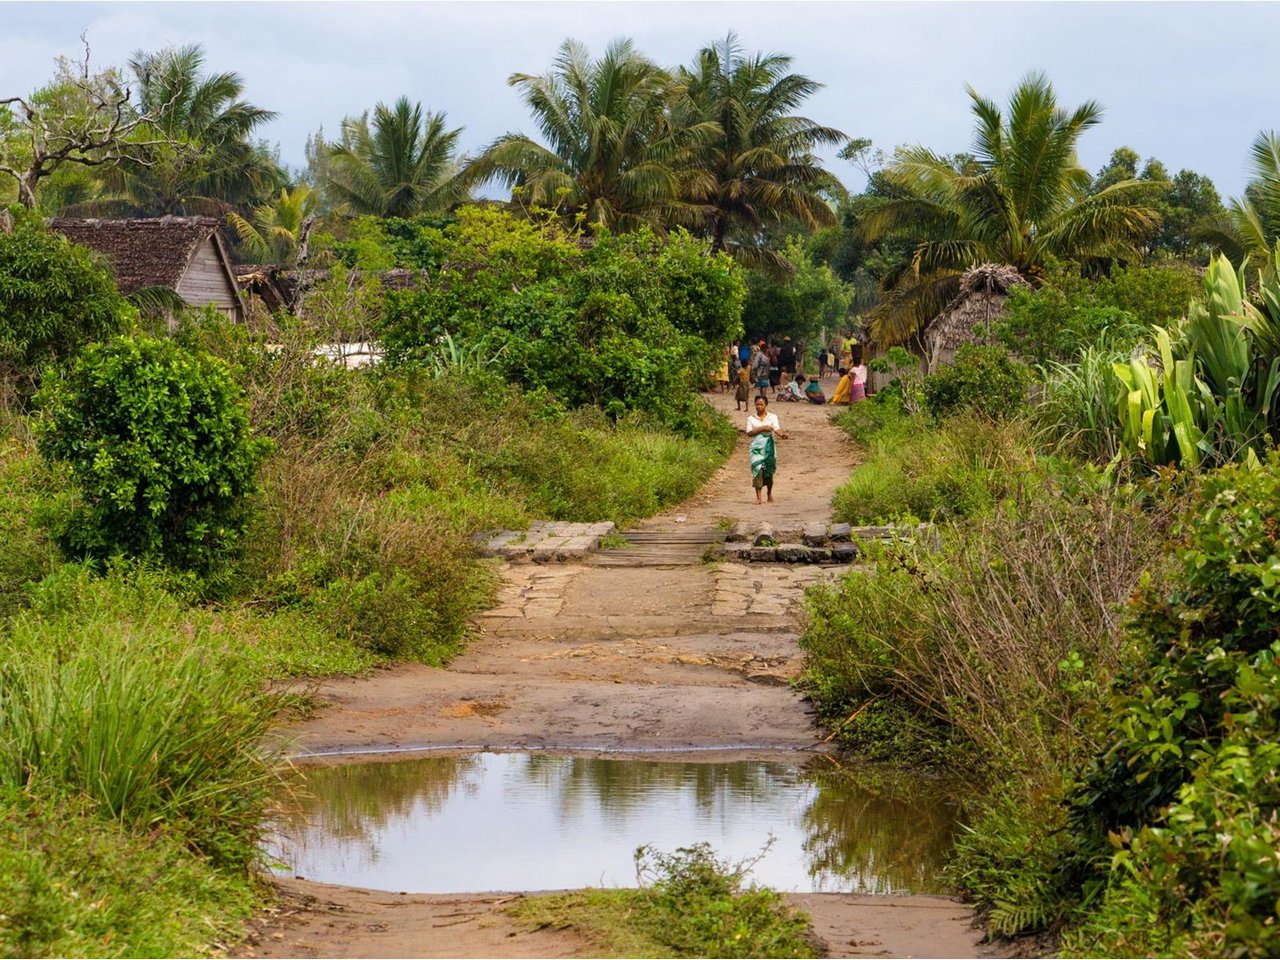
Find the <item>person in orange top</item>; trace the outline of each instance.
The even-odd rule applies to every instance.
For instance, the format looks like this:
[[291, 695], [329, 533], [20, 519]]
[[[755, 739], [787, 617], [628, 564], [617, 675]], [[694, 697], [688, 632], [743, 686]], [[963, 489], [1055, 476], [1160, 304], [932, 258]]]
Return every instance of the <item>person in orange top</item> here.
[[830, 401], [831, 404], [847, 405], [851, 403], [852, 378], [847, 368], [841, 366], [838, 371], [841, 376], [836, 389]]

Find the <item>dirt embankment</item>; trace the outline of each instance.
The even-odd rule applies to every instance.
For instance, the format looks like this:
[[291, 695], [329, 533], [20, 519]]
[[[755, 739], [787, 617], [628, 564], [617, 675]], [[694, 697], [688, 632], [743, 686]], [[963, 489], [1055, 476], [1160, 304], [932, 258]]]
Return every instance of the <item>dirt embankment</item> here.
[[[627, 551], [624, 565], [604, 563], [504, 565], [498, 605], [477, 620], [477, 639], [444, 671], [403, 663], [367, 677], [326, 681], [318, 690], [325, 707], [288, 731], [295, 757], [342, 754], [355, 760], [399, 750], [546, 749], [569, 752], [722, 751], [749, 754], [823, 750], [825, 746], [806, 701], [788, 685], [800, 666], [796, 605], [806, 585], [839, 572], [829, 568], [701, 563], [697, 532], [713, 530], [730, 521], [761, 518], [781, 527], [828, 519], [831, 494], [853, 468], [852, 444], [829, 422], [830, 408], [780, 404], [775, 409], [789, 438], [779, 442], [774, 504], [755, 505], [744, 441], [715, 476], [693, 499], [636, 527], [690, 538], [686, 562], [673, 564], [669, 545], [647, 557], [644, 546]], [[592, 949], [569, 933], [518, 929], [502, 909], [513, 895], [401, 895], [290, 880], [280, 882], [281, 907], [259, 921], [238, 956], [480, 956], [541, 957], [589, 955]], [[968, 909], [945, 898], [796, 895], [834, 956], [979, 956], [978, 938]], [[716, 395], [711, 401], [743, 424], [730, 396]]]

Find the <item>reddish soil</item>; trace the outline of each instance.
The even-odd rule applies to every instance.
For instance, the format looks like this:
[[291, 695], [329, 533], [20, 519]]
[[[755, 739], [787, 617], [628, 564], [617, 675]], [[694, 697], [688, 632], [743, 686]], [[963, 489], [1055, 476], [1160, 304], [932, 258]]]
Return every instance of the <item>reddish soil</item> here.
[[[565, 752], [719, 750], [739, 755], [822, 750], [825, 746], [808, 703], [788, 685], [799, 669], [797, 604], [806, 585], [841, 572], [833, 568], [701, 563], [697, 545], [683, 563], [671, 563], [669, 553], [631, 554], [625, 566], [607, 565], [599, 558], [576, 564], [503, 564], [499, 604], [476, 621], [477, 638], [446, 670], [403, 663], [360, 678], [334, 679], [319, 684], [321, 710], [285, 732], [295, 758], [368, 759], [373, 752], [447, 749], [552, 749]], [[502, 911], [504, 895], [399, 895], [296, 881], [280, 882], [281, 908], [259, 920], [238, 956], [492, 956], [525, 957], [580, 956], [591, 949], [567, 933], [518, 930]], [[787, 439], [779, 441], [775, 503], [756, 506], [743, 441], [722, 468], [689, 502], [636, 526], [642, 531], [708, 531], [728, 521], [762, 518], [778, 526], [828, 519], [830, 497], [855, 464], [851, 443], [829, 422], [830, 408], [776, 404]], [[826, 894], [799, 897], [834, 956], [979, 956], [969, 910], [943, 897], [860, 897]], [[730, 395], [712, 395], [711, 402], [743, 424]]]

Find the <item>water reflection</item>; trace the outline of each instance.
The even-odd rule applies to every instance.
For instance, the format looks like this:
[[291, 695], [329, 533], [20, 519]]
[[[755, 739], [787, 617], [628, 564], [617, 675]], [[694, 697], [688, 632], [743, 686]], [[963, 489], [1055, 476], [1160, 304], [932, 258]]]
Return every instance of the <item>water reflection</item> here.
[[771, 834], [778, 838], [773, 850], [755, 869], [756, 880], [786, 890], [869, 892], [932, 892], [952, 836], [954, 813], [927, 781], [762, 761], [698, 762], [570, 758], [544, 754], [478, 754], [305, 769], [295, 808], [279, 822], [277, 853], [292, 872], [316, 880], [391, 890], [449, 892], [634, 885], [634, 848], [646, 842], [664, 850], [708, 840], [721, 856], [737, 859], [755, 855]]

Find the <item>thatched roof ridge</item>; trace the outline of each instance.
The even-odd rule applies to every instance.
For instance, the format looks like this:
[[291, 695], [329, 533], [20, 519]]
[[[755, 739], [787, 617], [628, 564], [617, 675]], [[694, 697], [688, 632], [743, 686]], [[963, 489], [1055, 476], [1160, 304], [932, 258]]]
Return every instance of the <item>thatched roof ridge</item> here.
[[216, 232], [220, 221], [213, 218], [168, 216], [161, 218], [112, 220], [103, 219], [54, 218], [48, 221], [49, 228], [61, 234], [74, 244], [85, 246], [108, 258], [120, 291], [127, 295], [141, 288], [157, 286], [175, 289], [185, 274], [198, 248]]
[[1013, 266], [989, 263], [971, 268], [961, 279], [958, 293], [924, 330], [924, 337], [927, 353], [935, 358], [940, 350], [953, 350], [967, 343], [993, 343], [993, 328], [1002, 313], [1005, 300], [1013, 288], [1032, 286]]

